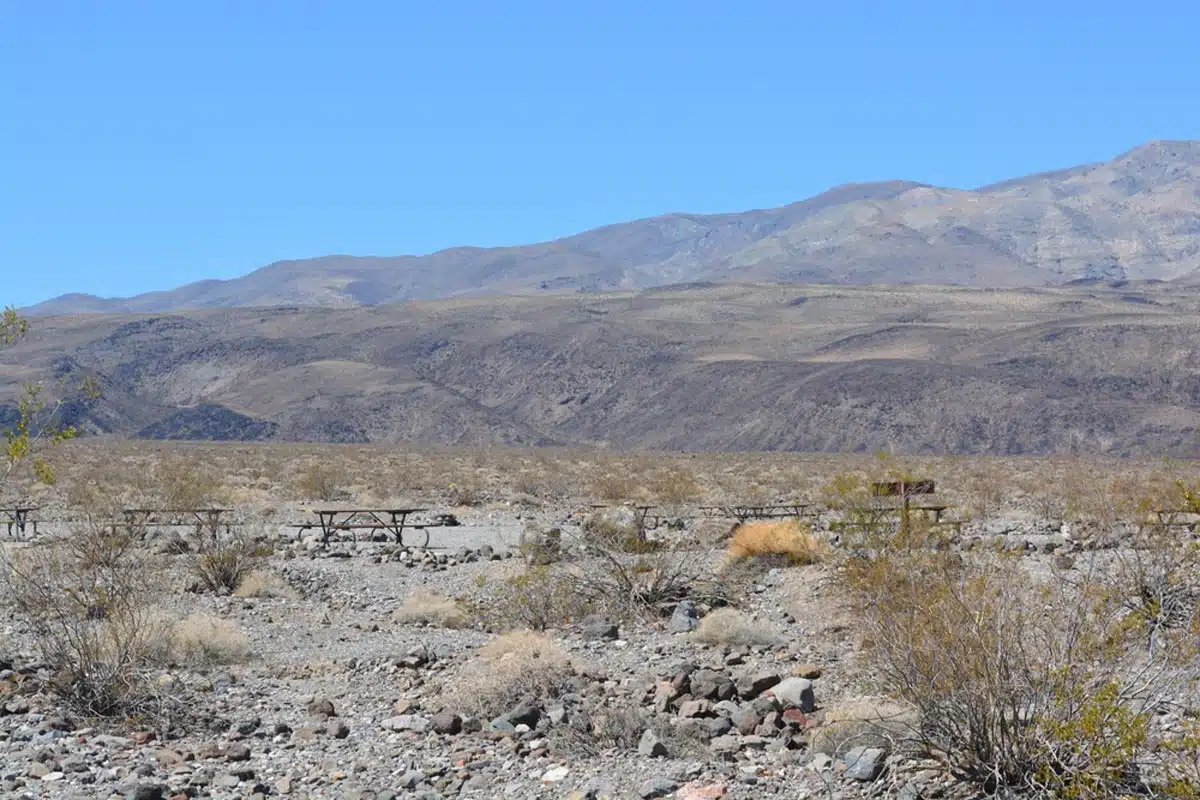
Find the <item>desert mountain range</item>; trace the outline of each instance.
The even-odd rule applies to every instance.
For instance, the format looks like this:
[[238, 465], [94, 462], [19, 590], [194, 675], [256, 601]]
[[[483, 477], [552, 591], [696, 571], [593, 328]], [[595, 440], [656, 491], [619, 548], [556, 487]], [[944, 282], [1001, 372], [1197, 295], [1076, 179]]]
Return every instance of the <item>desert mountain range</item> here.
[[78, 315], [37, 319], [30, 339], [0, 354], [0, 418], [23, 378], [94, 374], [105, 390], [95, 409], [74, 408], [75, 420], [95, 432], [144, 438], [412, 442], [475, 446], [503, 443], [692, 450], [778, 450], [993, 454], [1200, 455], [1200, 289], [1169, 284], [1085, 285], [1035, 289], [723, 285], [633, 292], [460, 299], [347, 309], [234, 309], [151, 315]]
[[190, 309], [273, 306], [359, 307], [418, 299], [556, 292], [635, 290], [696, 281], [791, 282], [838, 284], [934, 284], [990, 287], [1053, 286], [1080, 280], [1125, 280], [1200, 281], [1200, 141], [1160, 141], [1142, 145], [1107, 162], [1023, 177], [970, 191], [902, 181], [846, 185], [780, 208], [717, 215], [673, 214], [603, 227], [548, 243], [498, 248], [459, 247], [423, 256], [377, 257], [330, 256], [274, 263], [235, 280], [207, 281], [119, 300], [70, 293], [27, 310], [35, 314], [63, 314], [89, 311], [158, 313]]

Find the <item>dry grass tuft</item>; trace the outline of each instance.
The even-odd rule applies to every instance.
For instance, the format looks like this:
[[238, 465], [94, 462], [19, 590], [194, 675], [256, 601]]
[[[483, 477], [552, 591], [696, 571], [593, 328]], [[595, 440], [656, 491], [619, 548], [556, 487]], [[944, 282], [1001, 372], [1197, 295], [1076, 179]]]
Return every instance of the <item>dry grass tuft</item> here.
[[733, 608], [722, 608], [714, 611], [702, 618], [698, 627], [692, 635], [695, 640], [708, 644], [723, 645], [768, 646], [776, 644], [780, 638], [775, 632]]
[[234, 592], [234, 596], [244, 598], [299, 600], [299, 593], [288, 582], [274, 573], [260, 570], [256, 570], [243, 577]]
[[246, 659], [251, 651], [250, 641], [247, 635], [232, 622], [211, 615], [199, 613], [191, 615], [177, 623], [172, 629], [170, 645], [173, 659], [179, 663], [208, 665], [237, 663]]
[[453, 684], [454, 689], [445, 696], [448, 707], [464, 710], [485, 718], [495, 717], [527, 700], [545, 701], [560, 696], [565, 690], [574, 670], [567, 652], [549, 636], [529, 631], [513, 631], [499, 636], [480, 649], [460, 672]]
[[812, 742], [812, 750], [838, 758], [854, 747], [880, 747], [890, 751], [896, 749], [900, 743], [913, 739], [919, 721], [916, 714], [912, 709], [888, 700], [873, 701], [860, 699], [827, 709], [823, 725], [816, 733]]
[[826, 545], [816, 537], [808, 526], [795, 520], [779, 521], [755, 521], [739, 526], [734, 533], [727, 550], [728, 560], [735, 561], [762, 556], [781, 555], [794, 565], [808, 565], [822, 562], [827, 554]]
[[429, 592], [418, 592], [409, 596], [393, 616], [395, 621], [401, 623], [426, 623], [454, 629], [465, 627], [469, 621], [467, 615], [454, 600]]

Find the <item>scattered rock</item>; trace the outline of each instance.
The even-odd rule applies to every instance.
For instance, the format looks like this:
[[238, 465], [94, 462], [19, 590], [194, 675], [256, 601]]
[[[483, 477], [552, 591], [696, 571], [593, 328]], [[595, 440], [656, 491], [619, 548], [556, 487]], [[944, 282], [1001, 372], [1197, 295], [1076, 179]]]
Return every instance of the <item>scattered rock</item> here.
[[646, 730], [642, 735], [639, 741], [638, 748], [639, 754], [646, 757], [659, 758], [668, 756], [668, 752], [666, 747], [655, 733], [651, 730]]
[[693, 631], [698, 627], [700, 619], [700, 613], [694, 601], [684, 599], [677, 604], [667, 625], [667, 630], [673, 634], [680, 634]]
[[844, 776], [848, 779], [863, 782], [874, 781], [882, 772], [885, 765], [886, 752], [882, 748], [856, 747], [848, 750], [843, 759], [845, 765]]
[[675, 791], [679, 785], [676, 781], [665, 777], [654, 777], [640, 784], [637, 791], [639, 797], [645, 800], [666, 797]]
[[444, 735], [456, 735], [460, 733], [463, 727], [463, 720], [459, 715], [449, 712], [442, 712], [431, 717], [429, 721], [431, 727], [436, 733]]
[[616, 640], [619, 635], [619, 627], [600, 615], [589, 615], [582, 620], [581, 624], [583, 639], [588, 640]]
[[812, 681], [804, 678], [792, 677], [780, 682], [769, 690], [769, 695], [775, 698], [783, 709], [797, 708], [804, 712], [813, 712], [816, 707]]

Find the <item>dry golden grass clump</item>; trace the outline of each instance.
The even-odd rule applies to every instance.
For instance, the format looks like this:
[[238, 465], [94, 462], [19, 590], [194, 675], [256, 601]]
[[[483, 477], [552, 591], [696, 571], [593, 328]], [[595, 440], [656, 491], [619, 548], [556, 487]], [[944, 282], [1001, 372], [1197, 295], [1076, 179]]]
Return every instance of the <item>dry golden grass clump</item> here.
[[189, 664], [229, 664], [245, 660], [250, 655], [251, 649], [248, 635], [232, 622], [208, 614], [198, 613], [189, 616], [175, 624], [170, 634], [170, 651], [174, 661]]
[[807, 565], [821, 562], [826, 556], [826, 545], [816, 537], [808, 526], [796, 520], [779, 521], [757, 521], [745, 523], [737, 528], [732, 537], [727, 550], [727, 557], [731, 562], [762, 556], [782, 555], [793, 565]]
[[401, 623], [425, 623], [455, 629], [465, 627], [469, 622], [468, 616], [454, 600], [429, 592], [416, 592], [405, 599], [404, 604], [392, 615], [395, 621]]
[[254, 570], [242, 578], [233, 594], [237, 597], [246, 598], [296, 600], [300, 597], [298, 592], [285, 580], [275, 573], [261, 570]]
[[875, 701], [868, 699], [859, 699], [838, 705], [826, 711], [823, 725], [817, 731], [812, 741], [813, 751], [836, 757], [843, 756], [848, 749], [860, 746], [896, 749], [897, 743], [913, 738], [919, 722], [916, 712], [911, 708], [886, 699]]
[[710, 613], [701, 619], [698, 627], [692, 635], [694, 639], [704, 643], [718, 645], [771, 646], [779, 641], [778, 635], [772, 630], [739, 611], [731, 608], [721, 608]]
[[475, 657], [466, 664], [452, 684], [453, 689], [445, 695], [446, 706], [488, 718], [496, 716], [518, 705], [525, 699], [544, 701], [560, 696], [574, 674], [574, 668], [566, 651], [548, 635], [527, 631], [515, 631], [500, 635], [479, 650]]

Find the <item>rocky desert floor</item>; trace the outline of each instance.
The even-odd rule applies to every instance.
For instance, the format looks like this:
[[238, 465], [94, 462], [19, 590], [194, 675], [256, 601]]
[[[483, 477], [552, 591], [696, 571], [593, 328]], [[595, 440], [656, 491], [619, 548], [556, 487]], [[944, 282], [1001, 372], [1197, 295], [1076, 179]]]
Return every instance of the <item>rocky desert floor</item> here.
[[[556, 528], [564, 545], [557, 557], [583, 575], [607, 567], [575, 543], [586, 540], [585, 520], [597, 514], [626, 525], [633, 512], [616, 503], [597, 511], [585, 499], [537, 501], [515, 491], [435, 509], [455, 514], [458, 526], [430, 528], [430, 548], [397, 544], [381, 534], [371, 541], [331, 541], [284, 524], [304, 517], [307, 502], [244, 506], [238, 512], [259, 546], [253, 568], [267, 588], [234, 594], [197, 591], [191, 568], [197, 556], [188, 531], [146, 530], [144, 563], [165, 586], [154, 610], [165, 619], [210, 621], [203, 658], [169, 661], [152, 676], [164, 699], [162, 713], [128, 720], [89, 717], [62, 705], [51, 689], [52, 676], [27, 622], [8, 611], [0, 623], [0, 796], [16, 798], [517, 798], [742, 798], [969, 797], [974, 790], [949, 778], [938, 765], [892, 748], [888, 735], [862, 723], [892, 713], [862, 657], [872, 645], [858, 622], [862, 610], [840, 587], [837, 557], [798, 567], [772, 561], [741, 573], [733, 611], [704, 591], [631, 615], [614, 606], [553, 623], [543, 633], [520, 632], [524, 619], [505, 620], [497, 591], [531, 569], [529, 544]], [[965, 522], [952, 536], [954, 549], [1013, 553], [1033, 572], [1062, 571], [1112, 546], [1120, 526], [1082, 528], [1029, 503]], [[724, 575], [730, 519], [704, 519], [697, 504], [683, 504], [648, 537], [685, 548], [697, 576]], [[837, 513], [816, 507], [808, 523], [835, 554]], [[10, 556], [71, 532], [71, 525], [47, 522], [33, 541], [5, 541]]]

